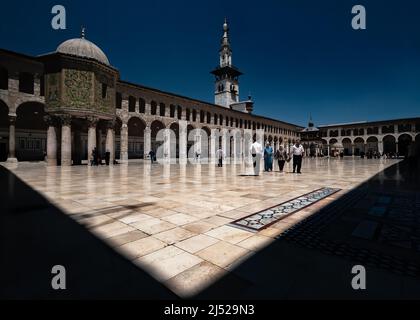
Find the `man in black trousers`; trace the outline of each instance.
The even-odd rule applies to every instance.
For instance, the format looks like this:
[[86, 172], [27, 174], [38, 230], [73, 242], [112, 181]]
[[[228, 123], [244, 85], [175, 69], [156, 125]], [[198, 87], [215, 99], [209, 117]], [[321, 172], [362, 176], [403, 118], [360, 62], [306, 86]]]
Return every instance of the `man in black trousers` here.
[[295, 173], [297, 169], [297, 174], [301, 174], [301, 167], [304, 150], [303, 146], [301, 145], [299, 140], [296, 140], [296, 141], [295, 145], [292, 146], [291, 153], [293, 156], [293, 173]]

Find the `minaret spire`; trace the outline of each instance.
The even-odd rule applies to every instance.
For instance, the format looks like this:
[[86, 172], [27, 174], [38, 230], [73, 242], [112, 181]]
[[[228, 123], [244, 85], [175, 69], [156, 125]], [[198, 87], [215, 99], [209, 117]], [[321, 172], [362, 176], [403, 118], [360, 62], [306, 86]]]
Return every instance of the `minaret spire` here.
[[242, 73], [232, 65], [232, 52], [229, 39], [229, 27], [226, 17], [223, 24], [223, 35], [221, 40], [221, 44], [219, 52], [220, 59], [219, 66], [211, 72], [215, 77], [215, 104], [231, 109], [231, 105], [239, 102], [239, 77]]
[[220, 54], [220, 67], [228, 66], [232, 66], [232, 51], [230, 47], [229, 36], [229, 29], [226, 17], [223, 26], [223, 35], [221, 43]]
[[83, 25], [81, 28], [81, 38], [84, 39], [85, 39], [85, 28]]

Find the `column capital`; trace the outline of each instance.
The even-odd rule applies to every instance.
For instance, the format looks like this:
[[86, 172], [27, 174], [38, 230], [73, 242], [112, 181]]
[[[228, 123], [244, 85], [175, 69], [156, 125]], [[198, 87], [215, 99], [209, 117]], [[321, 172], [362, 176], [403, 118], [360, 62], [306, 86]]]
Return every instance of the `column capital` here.
[[115, 130], [116, 122], [116, 120], [114, 119], [107, 121], [106, 125], [108, 130], [109, 129]]
[[99, 118], [92, 116], [87, 116], [86, 119], [88, 122], [88, 126], [92, 128], [95, 128], [96, 127], [98, 122], [99, 122]]
[[71, 115], [67, 114], [63, 114], [58, 116], [58, 119], [60, 119], [61, 124], [65, 126], [69, 126], [71, 125], [72, 117]]
[[55, 116], [49, 115], [45, 115], [43, 118], [46, 123], [49, 127], [53, 127], [57, 126], [57, 118]]
[[9, 124], [11, 125], [15, 125], [17, 117], [18, 116], [10, 115], [8, 116], [9, 120]]

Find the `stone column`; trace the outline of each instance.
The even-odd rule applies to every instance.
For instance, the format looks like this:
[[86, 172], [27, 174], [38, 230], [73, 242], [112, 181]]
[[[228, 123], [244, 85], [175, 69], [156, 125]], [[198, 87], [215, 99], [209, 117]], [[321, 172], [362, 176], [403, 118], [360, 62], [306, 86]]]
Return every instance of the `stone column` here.
[[382, 140], [378, 140], [378, 151], [382, 156], [383, 152], [383, 142]]
[[56, 119], [53, 117], [48, 115], [44, 117], [44, 121], [48, 124], [47, 139], [47, 165], [50, 166], [56, 166], [57, 164], [57, 131], [56, 124], [57, 126]]
[[398, 142], [397, 140], [395, 144], [396, 151], [397, 155], [399, 153]]
[[227, 129], [221, 129], [222, 145], [221, 150], [222, 148], [223, 153], [226, 158], [226, 161], [230, 157], [228, 148], [227, 143], [228, 143], [227, 138]]
[[108, 121], [107, 126], [106, 145], [106, 151], [109, 152], [110, 152], [110, 162], [111, 166], [114, 162], [115, 158], [115, 132], [114, 130], [115, 126], [115, 122], [113, 119], [112, 121]]
[[120, 141], [120, 161], [123, 163], [128, 161], [128, 128], [127, 123], [123, 123], [121, 128]]
[[144, 159], [146, 159], [149, 157], [149, 153], [151, 150], [151, 130], [149, 126], [147, 126], [144, 131]]
[[92, 159], [93, 159], [92, 154], [92, 152], [97, 145], [96, 146], [97, 140], [96, 133], [96, 129], [98, 121], [98, 118], [93, 117], [89, 117], [87, 118], [88, 122], [88, 136], [87, 151], [88, 165], [90, 164]]
[[10, 162], [14, 163], [18, 162], [16, 156], [16, 139], [15, 132], [16, 116], [9, 116], [9, 153], [8, 157], [7, 162]]
[[183, 120], [180, 120], [179, 123], [179, 163], [182, 164], [186, 164], [187, 162], [188, 155], [187, 154], [187, 121]]
[[240, 131], [236, 129], [234, 129], [233, 131], [232, 129], [233, 135], [233, 164], [238, 164], [239, 162], [240, 156], [239, 152], [240, 136]]
[[211, 129], [210, 142], [210, 162], [211, 164], [215, 164], [216, 162], [216, 139], [218, 139], [218, 133], [217, 135], [218, 129]]
[[[239, 151], [240, 157], [240, 161], [244, 161], [243, 160], [245, 156], [245, 147], [244, 130], [240, 130], [240, 144]], [[246, 151], [248, 151], [247, 149]]]
[[72, 147], [71, 126], [71, 121], [72, 119], [70, 115], [63, 115], [60, 117], [62, 125], [61, 132], [61, 165], [64, 166], [71, 166], [72, 164]]
[[327, 145], [328, 151], [327, 150], [328, 155], [326, 156], [330, 157], [330, 144]]

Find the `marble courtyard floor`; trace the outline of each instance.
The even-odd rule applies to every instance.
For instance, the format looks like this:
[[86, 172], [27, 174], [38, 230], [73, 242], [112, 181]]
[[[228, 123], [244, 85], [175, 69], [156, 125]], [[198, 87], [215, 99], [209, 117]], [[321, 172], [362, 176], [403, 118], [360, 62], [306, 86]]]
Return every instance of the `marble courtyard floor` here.
[[[261, 173], [260, 177], [242, 176], [248, 169], [241, 165], [226, 165], [222, 168], [212, 165], [152, 165], [148, 162], [134, 161], [126, 165], [90, 167], [84, 166], [62, 167], [48, 167], [43, 163], [20, 163], [14, 167], [5, 165], [8, 169], [61, 210], [134, 264], [148, 273], [180, 297], [194, 296], [216, 281], [230, 272], [257, 252], [271, 243], [284, 231], [311, 215], [390, 166], [396, 164], [400, 160], [347, 159], [304, 159], [301, 176], [290, 173], [291, 163], [286, 164], [286, 173]], [[233, 221], [300, 196], [323, 187], [337, 188], [341, 190], [257, 232], [246, 231], [229, 225]]]

